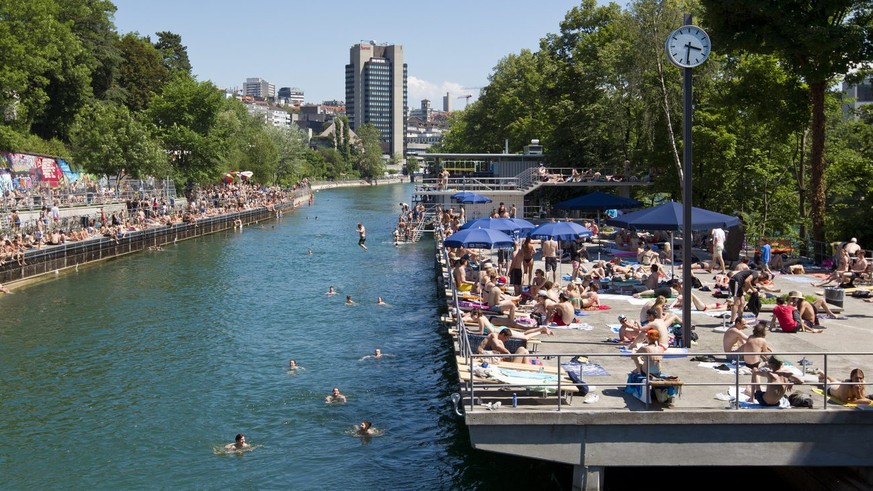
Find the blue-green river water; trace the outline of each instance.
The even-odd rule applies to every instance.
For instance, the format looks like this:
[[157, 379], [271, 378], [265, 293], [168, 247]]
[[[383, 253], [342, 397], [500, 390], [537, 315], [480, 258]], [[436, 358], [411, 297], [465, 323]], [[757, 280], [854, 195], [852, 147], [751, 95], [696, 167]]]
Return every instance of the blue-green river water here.
[[[302, 207], [278, 221], [169, 245], [162, 251], [137, 254], [32, 285], [0, 298], [0, 489], [246, 488], [251, 489], [491, 489], [531, 485], [538, 489], [566, 486], [570, 468], [487, 454], [470, 449], [466, 430], [450, 409], [449, 342], [439, 324], [432, 243], [427, 240], [413, 246], [393, 247], [390, 238], [400, 201], [408, 201], [412, 190], [408, 184], [323, 191], [317, 194], [314, 207]], [[350, 428], [365, 418], [385, 433], [366, 442], [350, 434]], [[255, 450], [239, 455], [217, 451], [241, 431]], [[349, 398], [347, 405], [326, 405], [323, 399], [337, 385]], [[367, 225], [369, 253], [357, 247], [356, 223]], [[291, 376], [286, 368], [291, 357], [306, 369]], [[378, 346], [387, 355], [381, 360], [361, 359]], [[331, 285], [340, 292], [332, 298], [325, 294]], [[345, 306], [345, 296], [351, 295], [357, 306]], [[390, 305], [375, 305], [379, 295]]]

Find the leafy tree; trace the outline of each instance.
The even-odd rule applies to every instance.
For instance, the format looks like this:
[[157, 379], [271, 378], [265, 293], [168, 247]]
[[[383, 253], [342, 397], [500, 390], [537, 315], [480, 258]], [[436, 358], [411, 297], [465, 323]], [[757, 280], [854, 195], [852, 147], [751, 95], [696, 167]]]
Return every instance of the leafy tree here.
[[825, 151], [826, 135], [825, 94], [835, 76], [847, 73], [849, 69], [873, 58], [873, 4], [868, 0], [819, 0], [809, 1], [789, 0], [764, 8], [759, 0], [736, 0], [729, 2], [717, 0], [701, 0], [706, 9], [706, 19], [714, 45], [720, 45], [729, 50], [776, 54], [787, 67], [807, 82], [812, 109], [810, 169], [810, 183], [811, 215], [814, 240], [824, 244], [826, 239], [825, 222], [826, 203], [825, 194], [827, 183]]
[[402, 171], [404, 175], [412, 176], [420, 170], [420, 159], [416, 156], [411, 156], [407, 158]]
[[108, 93], [112, 90], [116, 67], [121, 60], [116, 44], [118, 38], [112, 18], [117, 9], [115, 5], [109, 0], [56, 0], [59, 8], [58, 17], [59, 21], [68, 25], [83, 47], [82, 62], [90, 71], [92, 94], [99, 99], [112, 98]]
[[147, 125], [136, 120], [125, 106], [99, 101], [86, 107], [77, 118], [71, 132], [74, 161], [90, 173], [120, 177], [126, 175], [137, 177], [149, 175], [161, 175], [168, 171], [167, 156]]
[[149, 106], [153, 97], [161, 92], [165, 84], [169, 81], [170, 73], [164, 65], [159, 51], [146, 38], [142, 38], [134, 33], [128, 33], [118, 41], [117, 46], [122, 58], [118, 66], [117, 84], [124, 96], [124, 103], [133, 111], [141, 111]]
[[211, 82], [199, 82], [186, 77], [176, 77], [166, 86], [161, 94], [153, 99], [152, 103], [146, 112], [149, 119], [157, 126], [159, 134], [168, 152], [177, 175], [188, 183], [213, 181], [218, 179], [228, 148], [227, 134], [221, 132], [217, 124], [219, 114], [228, 107], [222, 94]]
[[365, 124], [357, 129], [357, 134], [361, 141], [361, 151], [356, 162], [356, 167], [362, 177], [367, 178], [377, 178], [383, 175], [385, 171], [380, 142], [381, 135], [379, 130], [373, 125], [369, 124]]
[[182, 44], [181, 35], [167, 31], [157, 32], [158, 40], [154, 45], [161, 55], [164, 67], [171, 73], [177, 75], [191, 76], [192, 67], [188, 55], [186, 46]]
[[303, 172], [306, 161], [307, 146], [304, 133], [295, 127], [283, 128], [268, 126], [265, 130], [272, 140], [278, 151], [278, 161], [273, 182], [289, 184], [297, 181], [303, 176]]

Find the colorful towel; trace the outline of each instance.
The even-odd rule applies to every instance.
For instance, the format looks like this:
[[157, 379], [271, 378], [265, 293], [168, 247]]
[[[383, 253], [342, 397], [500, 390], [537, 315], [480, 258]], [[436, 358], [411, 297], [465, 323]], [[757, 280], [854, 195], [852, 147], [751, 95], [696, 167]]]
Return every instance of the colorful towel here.
[[[847, 403], [840, 400], [836, 398], [829, 394], [828, 394], [827, 398], [829, 403], [841, 405], [847, 407], [858, 407], [858, 403]], [[822, 388], [814, 387], [810, 390], [821, 396], [824, 396], [824, 392]]]
[[[663, 355], [664, 358], [683, 358], [689, 353], [688, 348], [683, 348], [669, 347]], [[618, 348], [622, 354], [628, 356], [629, 356], [635, 353], [632, 350], [624, 346]]]

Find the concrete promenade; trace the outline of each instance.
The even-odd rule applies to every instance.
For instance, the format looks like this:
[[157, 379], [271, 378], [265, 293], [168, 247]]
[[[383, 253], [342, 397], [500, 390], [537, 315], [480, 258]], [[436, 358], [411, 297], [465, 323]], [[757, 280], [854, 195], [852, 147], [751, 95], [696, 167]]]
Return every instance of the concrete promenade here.
[[[623, 390], [634, 362], [605, 339], [617, 337], [607, 325], [616, 325], [619, 313], [638, 320], [643, 302], [627, 296], [601, 295], [601, 303], [610, 306], [609, 310], [587, 312], [582, 321], [592, 326], [591, 330], [554, 330], [555, 336], [541, 335], [537, 353], [548, 371], [557, 373], [558, 359], [563, 364], [578, 354], [601, 366], [608, 375], [584, 377], [586, 382], [596, 386], [597, 401], [578, 395], [558, 406], [558, 397], [538, 395], [522, 387], [498, 390], [485, 383], [472, 382], [455, 337], [455, 347], [459, 360], [463, 409], [474, 448], [565, 463], [574, 465], [574, 489], [602, 489], [602, 469], [613, 466], [829, 466], [849, 468], [873, 483], [873, 444], [869, 443], [873, 422], [873, 411], [827, 403], [814, 391], [816, 375], [806, 374], [809, 385], [795, 386], [795, 390], [813, 395], [814, 409], [736, 409], [734, 403], [716, 398], [738, 384], [743, 391], [751, 377], [704, 367], [689, 358], [709, 353], [722, 361], [722, 320], [696, 311], [691, 318], [700, 339], [686, 357], [668, 358], [661, 363], [663, 373], [677, 376], [685, 383], [672, 408], [656, 403], [647, 405]], [[841, 319], [821, 320], [826, 330], [821, 334], [767, 332], [767, 342], [780, 357], [802, 371], [801, 359], [813, 362], [808, 371], [819, 368], [838, 380], [847, 379], [851, 369], [859, 367], [873, 374], [873, 338], [870, 334], [873, 304], [846, 295]], [[776, 275], [775, 284], [784, 294], [793, 289], [809, 295], [822, 290], [810, 284], [820, 279], [808, 275]], [[501, 401], [500, 410], [488, 410], [482, 405], [469, 406], [472, 396], [484, 403]], [[698, 273], [703, 283], [712, 287], [714, 274]], [[696, 292], [707, 303], [718, 302], [710, 293]], [[520, 396], [517, 409], [512, 407], [512, 392]], [[763, 311], [758, 318], [770, 321], [771, 314]], [[535, 268], [544, 268], [544, 262], [537, 256]], [[570, 264], [563, 264], [563, 271], [569, 274]]]

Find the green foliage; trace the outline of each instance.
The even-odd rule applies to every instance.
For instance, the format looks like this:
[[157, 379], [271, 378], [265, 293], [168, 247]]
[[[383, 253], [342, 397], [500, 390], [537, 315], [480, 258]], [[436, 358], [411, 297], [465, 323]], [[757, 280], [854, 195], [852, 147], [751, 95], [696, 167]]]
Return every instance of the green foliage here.
[[409, 156], [403, 166], [402, 173], [405, 175], [413, 175], [420, 171], [421, 163], [419, 158], [415, 156]]
[[144, 177], [150, 175], [164, 175], [168, 171], [166, 154], [152, 134], [148, 125], [137, 121], [126, 107], [112, 103], [96, 102], [84, 109], [78, 117], [71, 132], [74, 162], [89, 173], [100, 175]]
[[361, 141], [361, 152], [358, 156], [355, 162], [355, 167], [362, 177], [367, 178], [379, 177], [383, 175], [385, 171], [385, 166], [382, 157], [382, 153], [380, 141], [381, 136], [378, 128], [370, 124], [365, 124], [357, 129], [357, 134]]
[[158, 40], [154, 45], [161, 55], [164, 67], [171, 73], [175, 75], [191, 76], [192, 67], [187, 52], [187, 47], [182, 44], [181, 35], [166, 31], [157, 32]]
[[154, 96], [160, 93], [170, 77], [170, 73], [164, 65], [160, 52], [146, 38], [142, 38], [134, 33], [128, 33], [117, 42], [117, 48], [121, 55], [122, 60], [118, 66], [116, 83], [123, 97], [124, 104], [133, 111], [141, 111], [149, 107]]

